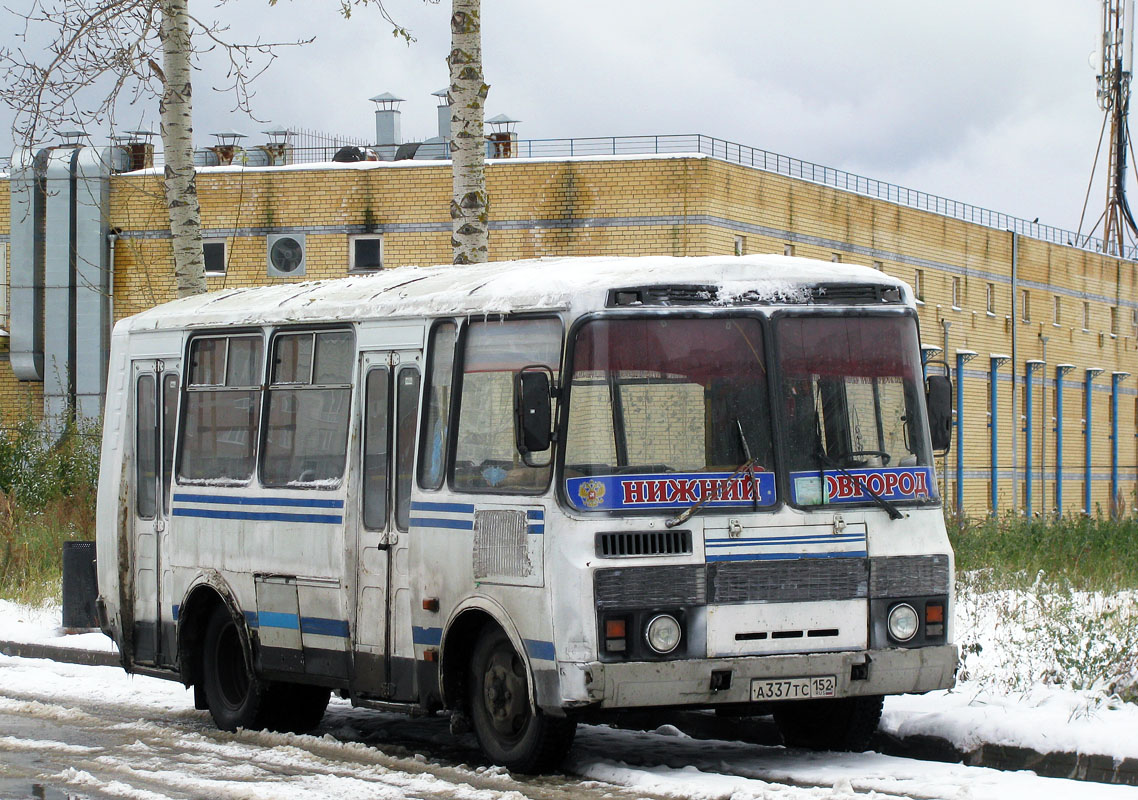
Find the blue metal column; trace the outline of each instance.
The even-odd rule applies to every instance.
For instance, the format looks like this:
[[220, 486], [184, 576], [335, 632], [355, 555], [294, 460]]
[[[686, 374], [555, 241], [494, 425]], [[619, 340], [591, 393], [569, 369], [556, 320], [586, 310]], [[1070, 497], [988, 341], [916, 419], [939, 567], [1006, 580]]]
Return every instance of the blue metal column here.
[[1102, 368], [1087, 368], [1085, 372], [1084, 395], [1084, 423], [1083, 428], [1085, 461], [1084, 462], [1084, 513], [1089, 516], [1092, 512], [1092, 441], [1093, 379], [1102, 372]]
[[1033, 459], [1033, 374], [1045, 365], [1044, 361], [1034, 359], [1025, 361], [1024, 382], [1025, 423], [1023, 430], [1025, 434], [1025, 511], [1028, 518], [1033, 517], [1033, 482], [1034, 478]]
[[1054, 430], [1056, 442], [1055, 447], [1055, 504], [1057, 517], [1062, 517], [1063, 511], [1063, 377], [1075, 368], [1072, 364], [1058, 364], [1055, 371], [1055, 418], [1056, 422]]
[[954, 424], [956, 428], [956, 489], [955, 509], [958, 516], [963, 515], [964, 457], [962, 416], [964, 397], [963, 385], [964, 365], [977, 355], [975, 351], [965, 350], [956, 350], [956, 403]]
[[998, 369], [1010, 360], [1008, 356], [992, 354], [990, 358], [990, 369], [989, 373], [990, 403], [989, 425], [990, 433], [990, 504], [992, 517], [998, 513]]
[[1117, 501], [1119, 494], [1118, 448], [1119, 427], [1118, 422], [1118, 404], [1119, 384], [1129, 376], [1128, 372], [1114, 371], [1111, 377], [1111, 498], [1110, 509], [1112, 518], [1117, 518], [1121, 510]]

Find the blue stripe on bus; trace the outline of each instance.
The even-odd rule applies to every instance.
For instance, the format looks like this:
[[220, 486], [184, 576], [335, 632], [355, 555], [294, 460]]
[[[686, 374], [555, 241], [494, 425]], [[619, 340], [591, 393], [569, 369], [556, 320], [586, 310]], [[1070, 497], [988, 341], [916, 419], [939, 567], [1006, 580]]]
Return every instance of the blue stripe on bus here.
[[256, 611], [244, 611], [244, 617], [249, 627], [254, 628], [259, 628], [260, 624], [258, 615]]
[[180, 493], [175, 493], [173, 499], [177, 502], [205, 503], [237, 505], [256, 505], [285, 507], [344, 508], [344, 500], [334, 499], [270, 497], [258, 497], [223, 495], [211, 495]]
[[531, 534], [540, 535], [544, 534], [544, 524], [531, 524], [527, 526], [527, 533]]
[[410, 522], [412, 527], [422, 527], [445, 528], [461, 530], [473, 530], [474, 526], [473, 519], [460, 519], [440, 518], [418, 517], [411, 517]]
[[261, 611], [258, 615], [259, 627], [266, 627], [298, 630], [300, 625], [299, 617], [297, 614], [278, 612]]
[[416, 501], [411, 502], [411, 509], [415, 510], [439, 512], [474, 514], [474, 505], [470, 504], [454, 503], [439, 503]]
[[734, 561], [790, 560], [799, 559], [867, 557], [867, 550], [855, 551], [832, 552], [826, 553], [757, 553], [732, 554], [717, 556], [708, 555], [705, 559], [709, 562]]
[[553, 642], [525, 639], [523, 641], [526, 649], [531, 658], [536, 660], [555, 661], [555, 650]]
[[534, 520], [544, 520], [544, 509], [530, 509], [526, 511], [527, 519]]
[[172, 613], [173, 621], [178, 621], [180, 609], [180, 607], [177, 603], [172, 606]]
[[838, 543], [863, 541], [867, 537], [863, 534], [848, 536], [820, 535], [815, 536], [759, 538], [743, 539], [708, 539], [705, 544], [708, 547], [726, 547], [763, 545], [832, 542]]
[[300, 624], [302, 633], [306, 634], [348, 638], [349, 634], [348, 622], [343, 620], [308, 617], [301, 617]]
[[441, 643], [442, 628], [413, 626], [413, 643], [417, 645], [425, 645], [436, 646]]
[[206, 509], [175, 507], [172, 512], [173, 516], [219, 519], [288, 522], [302, 522], [326, 524], [343, 524], [343, 515], [311, 514], [276, 512], [260, 512], [230, 511]]

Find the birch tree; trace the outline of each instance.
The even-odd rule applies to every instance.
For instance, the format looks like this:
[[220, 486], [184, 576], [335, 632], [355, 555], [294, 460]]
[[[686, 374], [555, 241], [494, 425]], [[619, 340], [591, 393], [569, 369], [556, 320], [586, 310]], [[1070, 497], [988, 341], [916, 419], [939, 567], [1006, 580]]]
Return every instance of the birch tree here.
[[120, 98], [135, 103], [156, 97], [159, 101], [164, 159], [164, 194], [169, 213], [175, 284], [178, 298], [206, 291], [199, 208], [193, 159], [191, 70], [195, 55], [218, 48], [229, 58], [228, 85], [220, 88], [233, 93], [236, 109], [249, 111], [252, 81], [269, 66], [279, 45], [304, 43], [242, 43], [228, 40], [228, 28], [217, 22], [205, 21], [190, 14], [186, 0], [35, 0], [28, 11], [15, 14], [25, 22], [21, 41], [33, 41], [41, 30], [53, 31], [48, 47], [31, 55], [20, 48], [0, 48], [0, 67], [8, 71], [8, 81], [0, 90], [0, 99], [16, 111], [15, 134], [22, 146], [33, 147], [47, 132], [70, 124], [81, 127], [112, 126]]
[[451, 204], [453, 264], [481, 263], [488, 260], [488, 231], [489, 201], [485, 181], [484, 105], [490, 88], [484, 81], [481, 50], [480, 0], [453, 0], [451, 21], [452, 47], [447, 60], [450, 72], [449, 99], [452, 117], [452, 139], [451, 146], [453, 191]]

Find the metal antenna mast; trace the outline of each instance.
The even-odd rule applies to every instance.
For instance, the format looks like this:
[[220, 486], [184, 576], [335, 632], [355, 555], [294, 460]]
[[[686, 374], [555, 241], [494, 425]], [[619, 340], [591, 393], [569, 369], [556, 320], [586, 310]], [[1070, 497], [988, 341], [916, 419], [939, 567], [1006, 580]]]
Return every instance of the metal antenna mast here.
[[1104, 250], [1116, 256], [1124, 253], [1125, 237], [1138, 235], [1138, 226], [1129, 208], [1125, 194], [1126, 162], [1130, 142], [1128, 128], [1128, 113], [1133, 55], [1134, 0], [1103, 0], [1102, 56], [1097, 93], [1099, 105], [1105, 111], [1104, 130], [1108, 119], [1110, 124], [1109, 157], [1107, 179], [1106, 206], [1102, 217]]

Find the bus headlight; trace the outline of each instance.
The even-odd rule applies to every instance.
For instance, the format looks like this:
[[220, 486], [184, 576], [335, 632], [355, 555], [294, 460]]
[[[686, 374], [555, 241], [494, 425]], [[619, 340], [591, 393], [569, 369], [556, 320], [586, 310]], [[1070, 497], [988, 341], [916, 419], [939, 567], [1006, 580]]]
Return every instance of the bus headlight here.
[[670, 653], [676, 649], [681, 641], [682, 631], [680, 624], [675, 617], [668, 614], [659, 614], [651, 619], [645, 629], [645, 639], [649, 647], [655, 652], [662, 655]]
[[919, 625], [919, 619], [917, 613], [913, 607], [906, 603], [899, 603], [889, 611], [887, 622], [888, 631], [891, 637], [897, 641], [902, 642], [908, 641], [916, 635]]

